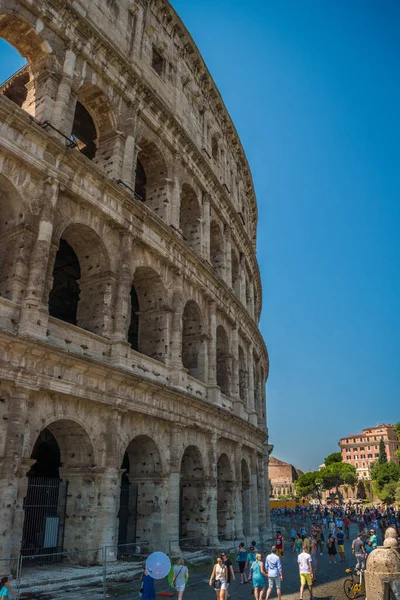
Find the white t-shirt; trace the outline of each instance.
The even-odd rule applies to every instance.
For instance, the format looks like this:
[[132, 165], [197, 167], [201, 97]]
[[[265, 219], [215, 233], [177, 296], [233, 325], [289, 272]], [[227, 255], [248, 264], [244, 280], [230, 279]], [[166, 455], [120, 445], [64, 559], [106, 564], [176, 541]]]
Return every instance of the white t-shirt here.
[[298, 562], [300, 569], [300, 573], [309, 574], [311, 573], [311, 569], [310, 565], [312, 560], [310, 554], [305, 552], [302, 552], [298, 557]]

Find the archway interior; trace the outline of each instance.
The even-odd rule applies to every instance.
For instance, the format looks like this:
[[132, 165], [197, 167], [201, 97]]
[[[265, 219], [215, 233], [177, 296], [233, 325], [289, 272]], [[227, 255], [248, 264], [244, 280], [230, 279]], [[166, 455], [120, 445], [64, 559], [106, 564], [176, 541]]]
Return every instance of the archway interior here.
[[189, 446], [184, 452], [181, 463], [180, 480], [180, 538], [187, 541], [190, 545], [197, 545], [202, 543], [207, 530], [208, 517], [206, 507], [205, 475], [201, 455], [197, 447], [193, 446]]
[[139, 349], [139, 303], [136, 291], [134, 287], [132, 286], [130, 294], [130, 303], [131, 307], [130, 314], [130, 322], [128, 330], [128, 342], [133, 350], [138, 351]]
[[225, 263], [224, 262], [224, 257], [223, 240], [220, 226], [214, 221], [212, 221], [210, 227], [210, 257], [211, 263], [214, 267], [219, 275], [222, 277], [224, 272]]
[[146, 435], [136, 437], [130, 442], [123, 459], [122, 468], [126, 470], [121, 480], [121, 503], [119, 515], [119, 543], [139, 543], [150, 548], [153, 541], [161, 539], [161, 513], [162, 497], [161, 474], [162, 467], [160, 453], [154, 441]]
[[250, 535], [251, 523], [251, 489], [250, 472], [246, 461], [242, 458], [241, 465], [241, 480], [242, 486], [241, 490], [242, 500], [243, 522], [243, 530], [245, 535]]
[[231, 375], [231, 359], [229, 351], [229, 344], [227, 335], [225, 329], [221, 326], [217, 326], [217, 384], [220, 388], [223, 394], [229, 395], [230, 391], [230, 387], [229, 383]]
[[72, 247], [61, 237], [59, 248], [57, 252], [53, 272], [53, 287], [50, 293], [49, 300], [49, 315], [76, 326], [77, 322], [77, 314], [80, 292], [79, 282], [81, 275], [80, 263], [76, 254]]
[[221, 539], [233, 539], [232, 537], [234, 532], [235, 520], [234, 497], [234, 489], [233, 474], [230, 462], [226, 454], [221, 454], [217, 463], [217, 508], [218, 530], [218, 534]]
[[248, 375], [246, 361], [244, 352], [241, 346], [239, 346], [239, 394], [240, 398], [247, 408], [247, 399], [248, 379]]
[[232, 287], [237, 298], [240, 299], [240, 277], [239, 260], [236, 252], [232, 248], [231, 254], [232, 276]]
[[183, 314], [182, 343], [182, 362], [184, 367], [187, 368], [190, 376], [205, 382], [205, 369], [204, 365], [205, 357], [205, 340], [203, 332], [202, 316], [198, 306], [194, 301], [189, 301], [186, 305]]
[[192, 188], [186, 184], [182, 185], [180, 211], [180, 229], [185, 240], [195, 252], [200, 253], [201, 251], [201, 211], [197, 196]]
[[75, 111], [72, 130], [72, 139], [76, 142], [78, 150], [92, 161], [95, 157], [96, 153], [96, 141], [97, 135], [94, 122], [90, 114], [83, 104], [79, 101], [77, 101]]
[[144, 202], [146, 201], [146, 188], [147, 180], [145, 171], [142, 163], [138, 157], [137, 161], [135, 177], [135, 192], [141, 201]]

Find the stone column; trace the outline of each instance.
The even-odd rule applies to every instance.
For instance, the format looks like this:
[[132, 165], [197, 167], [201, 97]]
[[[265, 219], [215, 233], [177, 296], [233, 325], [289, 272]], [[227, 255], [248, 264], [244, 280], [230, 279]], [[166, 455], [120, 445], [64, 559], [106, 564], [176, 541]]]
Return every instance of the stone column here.
[[234, 413], [242, 418], [246, 417], [245, 416], [245, 408], [243, 402], [240, 397], [239, 388], [239, 335], [238, 328], [237, 326], [232, 329], [232, 375], [231, 394], [234, 401]]
[[26, 86], [27, 92], [27, 96], [22, 106], [22, 109], [37, 119], [40, 123], [51, 122], [54, 104], [54, 100], [57, 96], [57, 92], [59, 84], [59, 77], [51, 55], [45, 60], [39, 60], [35, 63], [30, 63], [31, 78]]
[[236, 539], [240, 541], [244, 541], [243, 516], [242, 491], [242, 475], [241, 471], [242, 449], [240, 445], [236, 443], [235, 447], [234, 454], [235, 461], [234, 462], [236, 485], [235, 490], [235, 535]]
[[231, 229], [229, 225], [225, 225], [224, 229], [225, 245], [225, 250], [224, 248], [225, 256], [225, 281], [230, 289], [232, 287], [232, 258], [231, 253], [232, 249], [231, 236]]
[[134, 263], [133, 256], [134, 244], [132, 236], [129, 232], [125, 232], [122, 236], [120, 247], [120, 260], [118, 282], [115, 306], [115, 315], [113, 339], [126, 342], [128, 329], [130, 320], [130, 304], [129, 300], [133, 279]]
[[172, 179], [170, 180], [171, 190], [171, 199], [169, 221], [168, 221], [170, 225], [180, 232], [180, 213], [181, 191], [181, 164], [179, 155], [175, 155], [174, 158], [172, 168]]
[[183, 309], [183, 278], [181, 272], [177, 271], [174, 275], [173, 286], [174, 291], [173, 296], [171, 321], [170, 346], [168, 360], [168, 364], [174, 368], [174, 370], [182, 370], [182, 355]]
[[245, 256], [242, 252], [240, 255], [240, 262], [239, 266], [240, 276], [240, 300], [242, 304], [246, 307], [247, 305], [246, 290], [246, 275]]
[[61, 80], [58, 86], [56, 98], [54, 103], [51, 121], [53, 126], [67, 136], [71, 135], [72, 126], [73, 112], [71, 109], [71, 95], [72, 83], [76, 61], [76, 54], [70, 48], [66, 50], [63, 68], [63, 72]]
[[[259, 524], [260, 530], [264, 536], [266, 532], [266, 507], [267, 503], [266, 496], [265, 473], [264, 464], [264, 460], [263, 456], [257, 456], [258, 491], [259, 505]], [[265, 548], [262, 549], [265, 550]]]
[[250, 315], [254, 320], [255, 316], [255, 308], [254, 289], [254, 284], [251, 280], [250, 285], [250, 298], [249, 311]]
[[257, 414], [255, 409], [254, 378], [254, 366], [253, 347], [251, 343], [248, 348], [247, 366], [248, 370], [248, 404], [249, 422], [254, 425], [257, 425]]
[[266, 498], [265, 509], [266, 507], [265, 516], [265, 524], [267, 531], [271, 530], [270, 500], [269, 472], [268, 470], [269, 462], [269, 456], [271, 451], [273, 447], [268, 445], [268, 438], [264, 445], [263, 455], [264, 461], [263, 459], [264, 473], [264, 481], [266, 493]]
[[18, 556], [20, 552], [23, 528], [24, 516], [23, 502], [26, 494], [28, 479], [26, 475], [32, 465], [35, 461], [23, 458], [24, 439], [25, 435], [28, 410], [29, 391], [21, 388], [12, 388], [6, 403], [7, 408], [3, 418], [2, 434], [4, 451], [0, 461], [0, 477], [2, 491], [0, 495], [0, 557], [7, 558], [13, 558]]
[[166, 477], [164, 482], [165, 486], [165, 496], [166, 500], [163, 506], [162, 520], [165, 524], [165, 528], [172, 554], [176, 555], [180, 555], [179, 539], [180, 525], [180, 461], [179, 450], [180, 446], [179, 441], [180, 431], [177, 425], [171, 425], [169, 449], [170, 454], [169, 465], [169, 472]]
[[214, 432], [211, 436], [209, 448], [209, 475], [206, 481], [206, 486], [209, 500], [208, 505], [209, 512], [208, 519], [208, 538], [207, 543], [214, 546], [219, 545], [218, 534], [218, 510], [217, 501], [218, 503], [217, 494], [217, 462], [218, 458], [217, 453], [217, 436]]
[[134, 190], [135, 184], [135, 179], [137, 160], [139, 148], [136, 144], [137, 132], [137, 118], [139, 107], [138, 102], [131, 102], [128, 107], [128, 113], [126, 123], [126, 136], [124, 148], [121, 176], [122, 181]]
[[98, 469], [96, 480], [97, 504], [98, 508], [95, 512], [95, 517], [97, 526], [94, 532], [93, 539], [94, 547], [102, 548], [109, 547], [107, 551], [107, 561], [112, 560], [116, 560], [117, 556], [116, 548], [118, 543], [118, 514], [120, 501], [121, 477], [124, 470], [117, 468], [108, 467], [104, 469]]
[[257, 475], [256, 462], [256, 458], [252, 457], [251, 466], [251, 535], [254, 536], [254, 539], [257, 539], [259, 532], [259, 518], [258, 495]]
[[209, 324], [208, 347], [208, 363], [209, 367], [208, 374], [208, 384], [211, 386], [217, 386], [217, 371], [216, 367], [217, 363], [217, 338], [216, 311], [216, 303], [212, 299], [209, 303]]
[[48, 314], [48, 308], [42, 305], [46, 279], [50, 248], [53, 231], [53, 224], [55, 208], [57, 203], [59, 192], [59, 182], [53, 178], [49, 178], [44, 181], [43, 196], [43, 204], [38, 226], [37, 237], [32, 250], [26, 294], [20, 317], [19, 330], [19, 334], [45, 339], [46, 337]]
[[202, 255], [204, 259], [210, 262], [210, 195], [204, 192], [203, 197], [203, 211], [202, 218], [203, 216], [202, 231]]

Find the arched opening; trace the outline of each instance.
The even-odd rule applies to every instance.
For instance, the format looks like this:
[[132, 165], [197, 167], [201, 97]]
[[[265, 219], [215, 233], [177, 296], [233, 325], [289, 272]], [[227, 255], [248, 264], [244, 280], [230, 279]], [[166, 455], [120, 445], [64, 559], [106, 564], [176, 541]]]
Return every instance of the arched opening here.
[[241, 464], [241, 493], [242, 503], [243, 525], [243, 531], [245, 535], [250, 535], [251, 525], [251, 483], [250, 472], [249, 468], [245, 459], [242, 459]]
[[[156, 444], [149, 436], [141, 435], [133, 439], [128, 446], [121, 466], [125, 471], [121, 480], [118, 539], [120, 544], [139, 543], [151, 548], [151, 543], [161, 539], [161, 523], [162, 489], [161, 482], [162, 466], [160, 454]], [[121, 552], [125, 552], [122, 547]]]
[[14, 14], [2, 14], [0, 18], [0, 35], [2, 41], [0, 50], [3, 58], [2, 65], [6, 66], [1, 77], [0, 94], [7, 97], [24, 110], [38, 119], [38, 101], [45, 102], [38, 89], [44, 83], [39, 81], [38, 74], [45, 72], [42, 64], [48, 54], [42, 39], [36, 31], [27, 23]]
[[[133, 287], [131, 294], [131, 320], [130, 331], [137, 330], [137, 351], [164, 363], [167, 350], [167, 323], [166, 312], [164, 307], [165, 297], [165, 290], [160, 276], [153, 270], [147, 267], [139, 267], [134, 274]], [[134, 310], [136, 306], [138, 310]]]
[[135, 191], [140, 197], [160, 218], [165, 219], [166, 215], [166, 207], [168, 203], [168, 188], [167, 183], [168, 173], [166, 163], [162, 154], [158, 148], [154, 143], [147, 140], [143, 140], [139, 143], [140, 149], [138, 155], [135, 180]]
[[135, 179], [135, 192], [141, 201], [144, 202], [146, 201], [146, 190], [147, 180], [145, 171], [143, 166], [139, 158], [137, 160]]
[[[184, 452], [181, 463], [180, 476], [180, 538], [196, 538], [200, 544], [207, 530], [208, 519], [206, 507], [207, 501], [205, 486], [205, 475], [201, 455], [197, 447], [193, 446], [188, 446]], [[190, 545], [195, 545], [197, 541], [192, 539]]]
[[181, 192], [180, 215], [180, 229], [185, 240], [194, 251], [200, 254], [201, 252], [201, 211], [198, 199], [193, 189], [186, 184], [183, 184]]
[[234, 500], [234, 486], [233, 473], [230, 462], [226, 454], [221, 454], [217, 463], [217, 508], [218, 530], [218, 535], [220, 539], [233, 539], [235, 518]]
[[240, 299], [240, 275], [239, 258], [235, 250], [232, 248], [231, 255], [232, 280], [232, 288], [237, 298]]
[[225, 266], [223, 237], [222, 234], [221, 229], [217, 222], [212, 221], [210, 227], [210, 257], [211, 263], [216, 270], [219, 276], [223, 278]]
[[106, 306], [106, 296], [109, 284], [109, 263], [107, 253], [103, 244], [97, 233], [85, 225], [74, 224], [67, 227], [63, 232], [55, 259], [53, 270], [53, 282], [49, 297], [49, 314], [59, 319], [100, 335], [104, 335], [107, 331], [108, 316]]
[[92, 84], [85, 84], [79, 87], [72, 127], [72, 138], [77, 144], [78, 150], [88, 158], [92, 160], [106, 171], [110, 175], [114, 174], [116, 134], [117, 123], [113, 107], [106, 95], [101, 89]]
[[77, 325], [77, 314], [80, 292], [79, 282], [81, 275], [79, 260], [72, 247], [62, 238], [57, 252], [53, 272], [53, 287], [50, 293], [49, 300], [49, 315], [71, 324]]
[[218, 160], [219, 154], [219, 148], [218, 139], [217, 135], [213, 135], [211, 141], [211, 147], [212, 157], [216, 160]]
[[205, 337], [203, 331], [203, 322], [201, 313], [197, 304], [192, 301], [188, 301], [183, 312], [182, 345], [182, 362], [184, 367], [187, 368], [190, 376], [205, 382]]
[[222, 326], [218, 326], [217, 329], [216, 351], [217, 357], [217, 384], [220, 388], [223, 394], [229, 395], [230, 391], [231, 365], [231, 357], [229, 349], [229, 344], [228, 337], [225, 330]]
[[23, 299], [28, 275], [29, 251], [34, 241], [34, 232], [25, 227], [25, 210], [19, 193], [7, 178], [0, 174], [0, 292], [0, 296], [19, 302]]
[[248, 379], [248, 374], [246, 361], [245, 354], [241, 346], [239, 346], [239, 397], [247, 408], [247, 401]]
[[128, 342], [133, 350], [139, 351], [139, 303], [136, 291], [132, 286], [130, 294], [130, 304], [131, 308], [130, 313], [130, 322], [128, 330]]
[[[78, 540], [82, 548], [82, 541], [88, 533], [87, 526], [89, 500], [93, 493], [92, 484], [83, 476], [84, 470], [93, 468], [93, 448], [85, 430], [75, 422], [67, 420], [55, 421], [40, 432], [32, 450], [31, 459], [35, 461], [27, 475], [28, 479], [27, 493], [24, 502], [24, 520], [21, 550], [23, 554], [50, 554], [61, 551], [65, 548], [69, 550], [74, 548]], [[77, 473], [82, 473], [81, 477], [76, 477]]]

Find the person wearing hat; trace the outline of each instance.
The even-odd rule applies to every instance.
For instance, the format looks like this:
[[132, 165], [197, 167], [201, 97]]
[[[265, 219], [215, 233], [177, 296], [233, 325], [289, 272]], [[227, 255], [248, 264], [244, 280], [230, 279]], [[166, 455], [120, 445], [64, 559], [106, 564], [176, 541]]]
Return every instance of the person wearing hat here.
[[282, 567], [280, 557], [277, 555], [275, 546], [272, 546], [270, 554], [266, 557], [265, 562], [265, 571], [268, 578], [268, 589], [266, 597], [266, 600], [268, 600], [275, 584], [277, 592], [278, 600], [281, 600], [281, 583], [283, 580]]

